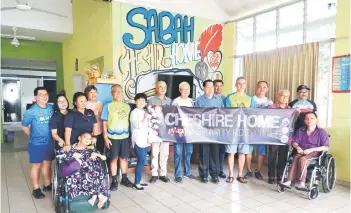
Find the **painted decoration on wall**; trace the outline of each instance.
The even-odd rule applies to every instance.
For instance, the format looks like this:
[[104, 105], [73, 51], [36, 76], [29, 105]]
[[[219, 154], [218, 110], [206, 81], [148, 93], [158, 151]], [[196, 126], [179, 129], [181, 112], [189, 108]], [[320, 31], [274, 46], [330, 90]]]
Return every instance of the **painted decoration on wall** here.
[[351, 91], [351, 87], [350, 80], [351, 80], [350, 73], [351, 72], [350, 67], [350, 53], [349, 55], [345, 55], [333, 57], [332, 70], [332, 92], [335, 93], [348, 93]]
[[122, 8], [121, 33], [122, 43], [119, 50], [118, 68], [123, 77], [123, 85], [127, 99], [133, 99], [136, 93], [143, 92], [150, 96], [154, 95], [154, 89], [158, 74], [190, 75], [194, 77], [194, 84], [196, 88], [196, 96], [203, 94], [201, 87], [203, 81], [207, 79], [222, 79], [223, 75], [221, 69], [222, 57], [221, 47], [223, 36], [223, 26], [214, 22], [179, 14], [174, 14], [167, 11], [157, 11], [154, 9], [147, 9], [143, 7], [136, 7], [123, 3]]

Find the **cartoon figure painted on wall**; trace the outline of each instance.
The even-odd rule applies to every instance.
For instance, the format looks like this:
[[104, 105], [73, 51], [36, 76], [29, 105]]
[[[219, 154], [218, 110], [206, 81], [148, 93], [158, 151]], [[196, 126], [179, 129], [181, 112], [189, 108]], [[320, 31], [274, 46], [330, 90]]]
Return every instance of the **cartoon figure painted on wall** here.
[[127, 99], [133, 99], [136, 93], [143, 92], [150, 96], [154, 95], [154, 88], [158, 74], [190, 75], [194, 77], [194, 84], [196, 87], [196, 96], [203, 94], [201, 87], [203, 81], [207, 79], [222, 79], [223, 77], [221, 70], [222, 54], [220, 50], [223, 36], [223, 26], [220, 24], [211, 24], [214, 22], [201, 20], [197, 23], [198, 18], [185, 16], [164, 11], [158, 12], [153, 9], [147, 9], [142, 7], [130, 8], [125, 12], [126, 26], [123, 30], [122, 40], [123, 44], [122, 50], [118, 60], [119, 70], [123, 77], [123, 83]]

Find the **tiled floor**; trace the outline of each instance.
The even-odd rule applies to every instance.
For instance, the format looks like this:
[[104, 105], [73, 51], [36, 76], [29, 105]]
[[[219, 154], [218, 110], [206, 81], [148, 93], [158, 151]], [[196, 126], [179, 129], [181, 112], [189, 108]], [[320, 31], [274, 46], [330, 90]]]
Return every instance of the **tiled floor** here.
[[[270, 213], [281, 212], [298, 213], [311, 212], [322, 213], [326, 212], [337, 213], [350, 213], [350, 195], [349, 188], [341, 186], [337, 186], [331, 193], [327, 194], [321, 192], [318, 198], [312, 201], [306, 199], [306, 194], [294, 191], [289, 191], [281, 195], [276, 191], [275, 186], [269, 185], [265, 182], [256, 180], [250, 180], [248, 184], [240, 184], [236, 181], [232, 184], [228, 184], [223, 180], [218, 184], [209, 183], [205, 184], [195, 180], [186, 180], [181, 184], [176, 184], [172, 178], [171, 183], [164, 183], [159, 181], [155, 184], [149, 185], [145, 191], [137, 191], [127, 187], [120, 186], [118, 191], [112, 193], [111, 202], [112, 204], [106, 213], [121, 213], [158, 212], [162, 213], [175, 212], [185, 213], [190, 212], [211, 212], [215, 213], [228, 212], [265, 212]], [[1, 154], [1, 213], [45, 213], [54, 212], [54, 209], [50, 193], [46, 193], [47, 197], [41, 200], [36, 200], [31, 197], [31, 183], [29, 175], [30, 164], [28, 162], [28, 156], [26, 151], [20, 152], [6, 152]], [[148, 181], [150, 174], [146, 172], [143, 178]], [[197, 170], [194, 164], [194, 174], [197, 174]], [[133, 181], [133, 174], [128, 177]], [[170, 172], [168, 177], [174, 177]]]

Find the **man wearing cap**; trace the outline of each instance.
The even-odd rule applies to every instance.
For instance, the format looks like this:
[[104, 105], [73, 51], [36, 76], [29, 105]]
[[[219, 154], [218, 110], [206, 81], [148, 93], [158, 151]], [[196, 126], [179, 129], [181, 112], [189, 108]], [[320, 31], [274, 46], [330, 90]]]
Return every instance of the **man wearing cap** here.
[[298, 110], [298, 116], [295, 125], [295, 132], [300, 128], [305, 126], [304, 121], [305, 114], [308, 112], [312, 112], [316, 113], [317, 109], [316, 105], [312, 100], [308, 100], [308, 93], [310, 90], [311, 89], [307, 86], [305, 85], [301, 85], [297, 87], [297, 96], [298, 98], [290, 103], [289, 104], [290, 107]]

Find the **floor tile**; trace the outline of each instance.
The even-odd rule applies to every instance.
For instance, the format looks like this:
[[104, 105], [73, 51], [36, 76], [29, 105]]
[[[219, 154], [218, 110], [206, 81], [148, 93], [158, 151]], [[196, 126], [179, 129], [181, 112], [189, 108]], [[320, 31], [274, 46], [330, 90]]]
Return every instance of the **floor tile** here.
[[177, 213], [194, 213], [198, 211], [198, 209], [197, 209], [192, 206], [188, 204], [183, 204], [173, 207], [170, 208], [171, 210]]
[[263, 205], [261, 202], [248, 198], [244, 199], [238, 201], [234, 201], [237, 203], [241, 205], [243, 205], [247, 207], [248, 208], [252, 208]]
[[130, 199], [128, 198], [129, 199], [125, 199], [117, 201], [112, 202], [111, 200], [111, 204], [118, 210], [125, 208], [130, 207], [137, 205], [137, 204]]
[[205, 213], [227, 213], [230, 211], [227, 211], [222, 208], [218, 207], [216, 207], [212, 208], [209, 209], [201, 212]]
[[181, 196], [177, 196], [177, 198], [178, 198], [186, 203], [194, 202], [200, 200], [201, 200], [203, 199], [193, 194], [188, 194]]
[[119, 209], [119, 212], [122, 213], [142, 213], [147, 212], [139, 206], [137, 205], [135, 205], [133, 206], [121, 209]]
[[270, 203], [278, 200], [276, 199], [271, 197], [266, 194], [259, 194], [261, 195], [257, 195], [250, 197], [253, 199], [260, 202], [261, 203], [265, 203], [263, 204]]
[[145, 194], [140, 196], [129, 198], [133, 201], [139, 205], [149, 203], [157, 201], [152, 197], [149, 195]]
[[252, 208], [252, 210], [256, 211], [260, 213], [279, 213], [283, 211], [280, 210], [267, 205], [263, 205], [261, 206], [260, 206]]
[[166, 198], [158, 201], [160, 202], [164, 205], [168, 207], [172, 207], [177, 206], [181, 204], [184, 204], [185, 202], [175, 197], [169, 197], [171, 198]]
[[341, 208], [339, 208], [329, 212], [330, 213], [350, 213], [351, 209], [350, 210], [350, 205], [346, 205], [348, 206], [345, 206]]
[[152, 212], [160, 210], [168, 209], [168, 207], [167, 207], [161, 203], [157, 201], [152, 201], [154, 202], [148, 202], [141, 204], [138, 205], [144, 209], [144, 210], [148, 212]]
[[192, 206], [201, 211], [206, 211], [207, 209], [215, 207], [215, 204], [212, 203], [205, 200], [200, 200], [198, 201], [197, 201], [189, 203]]
[[225, 204], [218, 206], [221, 208], [229, 212], [235, 213], [243, 211], [248, 209], [248, 208], [244, 206], [234, 202], [232, 202], [230, 203]]
[[219, 195], [209, 198], [205, 199], [206, 200], [216, 205], [216, 206], [228, 203], [231, 203], [232, 201], [221, 196], [217, 196]]
[[269, 206], [274, 208], [279, 209], [283, 211], [288, 211], [293, 209], [296, 208], [296, 205], [291, 204], [280, 200], [276, 201], [266, 204]]
[[288, 213], [310, 213], [310, 211], [305, 210], [301, 208], [297, 208], [293, 209], [285, 212]]

